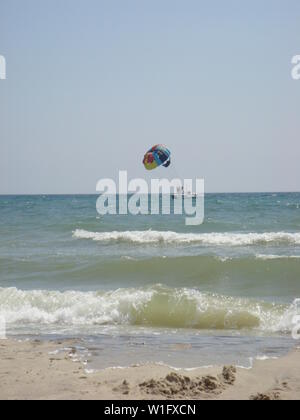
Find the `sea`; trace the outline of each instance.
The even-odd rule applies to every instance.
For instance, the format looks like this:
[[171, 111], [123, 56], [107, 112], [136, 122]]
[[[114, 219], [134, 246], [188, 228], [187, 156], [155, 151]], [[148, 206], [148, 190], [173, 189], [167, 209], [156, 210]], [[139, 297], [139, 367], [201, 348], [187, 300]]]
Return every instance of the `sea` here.
[[79, 357], [90, 371], [111, 367], [118, 368], [154, 363], [187, 370], [207, 366], [229, 364], [250, 368], [255, 359], [275, 358], [285, 354], [299, 343], [293, 334], [296, 316], [300, 314], [300, 208], [300, 193], [261, 193], [257, 194], [205, 194], [205, 222], [198, 226], [186, 226], [184, 215], [171, 214], [167, 215], [99, 215], [96, 209], [97, 195], [0, 196], [0, 321], [6, 324], [7, 336], [19, 339], [59, 340], [75, 338]]

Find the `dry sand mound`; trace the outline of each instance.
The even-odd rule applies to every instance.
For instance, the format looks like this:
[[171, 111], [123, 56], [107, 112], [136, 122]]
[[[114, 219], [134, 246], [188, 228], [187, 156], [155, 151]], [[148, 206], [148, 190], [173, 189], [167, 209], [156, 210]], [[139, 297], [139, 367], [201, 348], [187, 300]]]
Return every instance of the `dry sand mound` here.
[[147, 394], [166, 397], [194, 398], [202, 394], [207, 394], [218, 395], [229, 385], [233, 385], [235, 381], [235, 375], [236, 371], [235, 367], [232, 366], [228, 367], [224, 367], [222, 374], [217, 376], [206, 376], [193, 378], [193, 379], [187, 376], [183, 376], [173, 372], [169, 374], [163, 379], [157, 380], [152, 379], [148, 381], [144, 382], [139, 385], [140, 389]]

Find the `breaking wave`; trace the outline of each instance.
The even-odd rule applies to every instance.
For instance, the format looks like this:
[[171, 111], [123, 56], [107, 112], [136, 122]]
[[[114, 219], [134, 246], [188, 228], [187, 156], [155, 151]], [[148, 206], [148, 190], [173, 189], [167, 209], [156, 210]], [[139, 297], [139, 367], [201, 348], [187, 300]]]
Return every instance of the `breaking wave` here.
[[264, 244], [293, 244], [300, 245], [300, 233], [277, 232], [261, 233], [180, 233], [169, 231], [154, 231], [150, 230], [144, 231], [123, 231], [101, 232], [92, 232], [78, 229], [73, 232], [73, 238], [91, 240], [102, 242], [124, 242], [142, 244], [197, 244], [221, 246], [244, 246]]
[[123, 325], [157, 327], [184, 328], [226, 330], [254, 329], [265, 332], [289, 332], [293, 327], [293, 317], [296, 312], [296, 301], [291, 305], [284, 305], [234, 297], [203, 293], [195, 289], [187, 288], [170, 288], [159, 285], [149, 287], [121, 289], [108, 292], [89, 292], [69, 291], [65, 292], [36, 290], [32, 291], [24, 291], [14, 288], [0, 288], [0, 317], [4, 317], [8, 324], [36, 324], [78, 326], [107, 325]]

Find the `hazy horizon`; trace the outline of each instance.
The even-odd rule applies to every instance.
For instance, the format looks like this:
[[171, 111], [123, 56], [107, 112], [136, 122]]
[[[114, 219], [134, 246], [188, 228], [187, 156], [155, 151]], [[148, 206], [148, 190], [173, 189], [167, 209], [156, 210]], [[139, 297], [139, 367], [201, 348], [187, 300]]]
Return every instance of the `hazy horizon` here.
[[[206, 195], [239, 195], [246, 194], [244, 195], [250, 194], [255, 195], [255, 194], [259, 195], [270, 194], [300, 194], [300, 191], [277, 191], [272, 191], [234, 191], [236, 192], [230, 191], [226, 192], [226, 191], [222, 192], [214, 191], [205, 192]], [[21, 193], [13, 194], [14, 193], [4, 194], [0, 194], [1, 197], [8, 196], [6, 197], [13, 196], [50, 196], [82, 196], [86, 195], [89, 196], [93, 195], [97, 197], [100, 193], [96, 192], [74, 193], [67, 193], [60, 192], [62, 193], [29, 193], [25, 194]], [[130, 194], [128, 195], [132, 194], [134, 193], [128, 193]], [[119, 195], [118, 192], [117, 195]]]
[[[129, 177], [205, 178], [206, 193], [257, 193], [299, 192], [300, 124], [299, 114], [300, 82], [291, 79], [292, 57], [300, 53], [300, 2], [296, 0], [245, 1], [242, 5], [238, 0], [188, 1], [171, 0], [142, 2], [135, 0], [39, 1], [1, 0], [0, 31], [0, 54], [6, 58], [7, 79], [0, 82], [0, 195], [96, 194], [96, 183], [101, 178], [117, 178], [119, 170], [127, 169]], [[149, 174], [142, 165], [143, 155], [153, 144], [164, 143], [172, 150], [172, 164], [169, 170], [159, 169]]]

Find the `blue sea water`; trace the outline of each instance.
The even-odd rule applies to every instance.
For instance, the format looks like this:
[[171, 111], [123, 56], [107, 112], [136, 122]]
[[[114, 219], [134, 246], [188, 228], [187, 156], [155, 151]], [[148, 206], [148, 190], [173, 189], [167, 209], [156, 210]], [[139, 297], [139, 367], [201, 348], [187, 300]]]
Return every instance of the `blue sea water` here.
[[159, 362], [186, 368], [227, 362], [248, 366], [251, 358], [259, 356], [278, 356], [296, 344], [291, 335], [294, 317], [300, 309], [296, 299], [300, 297], [300, 193], [278, 194], [207, 194], [205, 198], [205, 222], [199, 226], [186, 226], [182, 215], [99, 216], [96, 210], [97, 195], [46, 196], [0, 196], [0, 316], [5, 318], [9, 335], [48, 337], [76, 337], [82, 339], [83, 354], [89, 354], [90, 365], [97, 368], [151, 362]]

